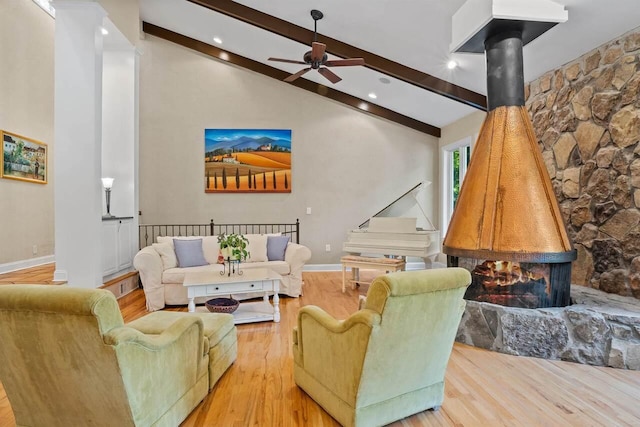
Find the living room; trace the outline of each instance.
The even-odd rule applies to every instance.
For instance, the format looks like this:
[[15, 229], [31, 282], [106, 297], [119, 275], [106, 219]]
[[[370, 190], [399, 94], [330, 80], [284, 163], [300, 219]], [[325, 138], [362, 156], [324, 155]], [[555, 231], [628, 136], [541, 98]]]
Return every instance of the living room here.
[[[306, 270], [331, 270], [339, 266], [345, 234], [420, 181], [432, 183], [418, 194], [418, 202], [428, 217], [444, 230], [441, 163], [442, 147], [475, 138], [486, 113], [480, 111], [442, 127], [440, 138], [369, 114], [259, 74], [234, 66], [141, 32], [137, 2], [99, 1], [129, 44], [135, 47], [139, 70], [138, 163], [114, 181], [110, 211], [118, 216], [133, 217], [135, 223], [205, 223], [212, 219], [219, 223], [254, 223], [293, 222], [299, 217], [302, 224], [302, 241], [314, 254]], [[48, 182], [44, 185], [1, 179], [3, 207], [0, 214], [3, 244], [0, 248], [0, 273], [53, 261], [58, 237], [74, 244], [76, 236], [59, 237], [55, 224], [61, 212], [54, 201], [54, 187], [60, 192], [55, 151], [66, 145], [57, 142], [54, 116], [55, 22], [31, 1], [11, 0], [0, 6], [3, 57], [13, 66], [4, 69], [0, 105], [1, 129], [47, 143], [49, 151]], [[558, 189], [566, 222], [573, 225], [571, 236], [577, 247], [580, 267], [573, 269], [581, 285], [595, 280], [610, 292], [637, 297], [636, 283], [629, 278], [640, 273], [631, 258], [619, 257], [616, 247], [634, 254], [633, 238], [638, 220], [632, 213], [617, 217], [612, 233], [617, 242], [607, 242], [593, 249], [593, 238], [584, 234], [602, 225], [594, 218], [579, 219], [584, 197], [575, 191], [575, 170], [589, 161], [576, 162], [576, 151], [598, 163], [596, 144], [627, 148], [614, 162], [628, 179], [613, 180], [618, 191], [629, 195], [618, 198], [616, 209], [627, 212], [638, 209], [634, 145], [617, 140], [583, 144], [580, 138], [576, 143], [564, 140], [544, 146], [545, 160], [553, 153], [565, 163], [553, 167], [557, 174], [551, 178]], [[210, 128], [292, 129], [292, 192], [285, 194], [205, 194], [202, 175], [203, 131]], [[539, 101], [544, 89], [530, 90], [527, 105], [533, 115], [546, 109]], [[99, 182], [101, 171], [91, 171], [97, 178], [92, 197], [99, 200], [105, 213], [104, 192]], [[327, 281], [308, 279], [306, 285], [338, 289], [335, 277], [329, 274]], [[535, 131], [543, 133], [554, 125], [534, 118]], [[289, 334], [293, 319], [280, 325], [281, 334]], [[64, 198], [72, 207], [83, 201], [73, 201], [73, 191]], [[536, 88], [544, 84], [546, 74], [530, 84]], [[603, 264], [598, 259], [616, 260], [602, 272]], [[357, 310], [357, 298], [349, 302], [348, 310]], [[320, 302], [323, 297], [312, 292], [309, 298]], [[607, 163], [602, 152], [598, 167]], [[64, 167], [80, 161], [75, 159], [64, 163]], [[616, 216], [617, 211], [608, 213], [607, 220]], [[627, 35], [627, 29], [611, 41]], [[566, 63], [583, 61], [571, 57]], [[119, 161], [110, 154], [112, 165]], [[636, 132], [632, 124], [625, 131]], [[633, 80], [633, 73], [624, 82]]]
[[[297, 217], [304, 222], [305, 241], [314, 254], [314, 264], [335, 264], [339, 259], [346, 231], [352, 229], [419, 182], [432, 182], [419, 196], [426, 215], [433, 220], [437, 219], [438, 177], [438, 139], [431, 136], [385, 120], [381, 120], [271, 79], [209, 59], [153, 37], [148, 36], [135, 42], [145, 54], [140, 55], [139, 186], [139, 204], [137, 208], [121, 194], [128, 194], [134, 183], [116, 176], [112, 188], [111, 213], [120, 216], [132, 216], [141, 223], [182, 223], [207, 222], [212, 218], [218, 223], [241, 222], [294, 222]], [[221, 127], [229, 128], [284, 128], [293, 130], [292, 160], [295, 173], [292, 192], [286, 195], [260, 194], [249, 198], [231, 194], [204, 194], [198, 167], [202, 161], [202, 148], [193, 141], [203, 141], [203, 129]], [[32, 80], [46, 86], [33, 94], [43, 98], [28, 102], [22, 97], [8, 95], [15, 100], [7, 111], [16, 117], [13, 132], [50, 143], [50, 161], [56, 155], [53, 141], [53, 20], [37, 15], [24, 17], [37, 20], [33, 30], [20, 35], [20, 25], [8, 35], [26, 45], [39, 47], [36, 66], [26, 68], [34, 75]], [[25, 229], [19, 222], [36, 212], [43, 212], [26, 232], [34, 234], [19, 240], [21, 246], [6, 251], [2, 264], [53, 255], [54, 246], [54, 219], [53, 187], [55, 183], [55, 165], [51, 164], [48, 185], [25, 190], [38, 193], [23, 195], [24, 187], [8, 179], [3, 182], [9, 200], [18, 200], [35, 205], [11, 204], [18, 210], [3, 218], [9, 230]], [[262, 108], [255, 101], [256, 97], [267, 100], [269, 108]], [[185, 78], [167, 83], [166, 79], [184, 74]], [[15, 61], [26, 60], [18, 49]], [[100, 196], [105, 213], [104, 192], [100, 187]], [[32, 119], [35, 114], [42, 119], [36, 125]], [[190, 141], [187, 149], [179, 141]], [[49, 110], [30, 112], [30, 108], [44, 109]], [[16, 103], [24, 102], [24, 108], [17, 108]], [[332, 249], [330, 253], [325, 250], [327, 243]], [[18, 90], [19, 86], [13, 85], [9, 90]]]

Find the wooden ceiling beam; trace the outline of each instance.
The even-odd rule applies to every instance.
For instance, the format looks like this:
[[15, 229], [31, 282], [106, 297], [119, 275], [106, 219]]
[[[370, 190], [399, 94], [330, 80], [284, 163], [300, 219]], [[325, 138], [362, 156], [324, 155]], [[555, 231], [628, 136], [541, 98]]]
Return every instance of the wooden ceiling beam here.
[[[487, 106], [486, 96], [425, 73], [356, 47], [318, 33], [318, 41], [327, 45], [327, 52], [345, 58], [361, 57], [365, 59], [366, 67], [385, 74], [413, 85], [467, 105], [482, 110], [486, 110]], [[303, 44], [310, 45], [313, 40], [313, 31], [307, 29], [235, 2], [231, 0], [189, 0], [190, 2], [263, 29]]]
[[[229, 52], [219, 48], [147, 22], [143, 22], [142, 28], [144, 33], [163, 39], [209, 56], [259, 73], [281, 81], [288, 77], [289, 73], [248, 58]], [[368, 113], [391, 121], [438, 138], [441, 136], [441, 129], [364, 100], [314, 82], [300, 78], [289, 84], [325, 97]]]

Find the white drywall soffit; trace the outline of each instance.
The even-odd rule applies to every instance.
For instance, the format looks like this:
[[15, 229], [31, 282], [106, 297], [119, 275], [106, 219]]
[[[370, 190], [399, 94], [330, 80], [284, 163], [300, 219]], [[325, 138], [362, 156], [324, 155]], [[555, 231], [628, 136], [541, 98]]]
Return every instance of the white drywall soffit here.
[[51, 0], [32, 0], [41, 8], [53, 18], [55, 18], [55, 10], [52, 4], [51, 5]]
[[562, 23], [567, 21], [568, 13], [562, 5], [549, 0], [467, 0], [452, 17], [452, 41], [449, 49], [454, 53], [493, 20], [497, 19], [519, 21], [528, 21]]

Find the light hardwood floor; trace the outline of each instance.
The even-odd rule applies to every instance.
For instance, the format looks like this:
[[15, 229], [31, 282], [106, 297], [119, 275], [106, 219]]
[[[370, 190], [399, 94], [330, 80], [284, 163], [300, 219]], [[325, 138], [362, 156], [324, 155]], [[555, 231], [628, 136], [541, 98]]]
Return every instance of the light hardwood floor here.
[[[594, 367], [565, 362], [503, 355], [455, 343], [446, 376], [446, 397], [440, 411], [427, 411], [397, 422], [392, 426], [640, 426], [640, 372]], [[296, 321], [296, 313], [301, 306], [312, 304], [320, 306], [336, 317], [344, 318], [357, 309], [357, 290], [341, 294], [341, 272], [305, 273], [304, 296], [298, 299], [281, 297], [282, 319], [280, 323], [258, 323], [238, 326], [238, 358], [209, 395], [191, 414], [182, 425], [191, 427], [218, 426], [228, 427], [261, 426], [339, 426], [335, 421], [294, 384], [292, 370], [291, 331]], [[145, 315], [143, 292], [138, 290], [119, 301], [125, 322]], [[0, 427], [16, 426], [6, 395], [0, 385]], [[0, 275], [0, 283], [33, 281], [50, 282], [53, 269], [20, 281], [21, 274]], [[186, 311], [186, 307], [172, 308], [172, 310]], [[364, 272], [365, 277], [376, 273]]]

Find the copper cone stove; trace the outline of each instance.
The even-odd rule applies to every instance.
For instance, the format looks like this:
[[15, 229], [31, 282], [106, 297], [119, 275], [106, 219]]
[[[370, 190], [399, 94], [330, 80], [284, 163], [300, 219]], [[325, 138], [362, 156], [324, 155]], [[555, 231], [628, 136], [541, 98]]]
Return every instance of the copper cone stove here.
[[487, 58], [487, 94], [489, 111], [479, 134], [443, 245], [443, 252], [448, 255], [448, 265], [465, 267], [471, 270], [473, 280], [464, 298], [505, 305], [530, 308], [569, 305], [570, 301], [571, 262], [577, 258], [568, 236], [546, 167], [543, 161], [528, 113], [524, 105], [524, 86], [522, 52], [523, 40], [531, 40], [554, 25], [546, 23], [517, 20], [494, 19], [458, 49], [462, 51], [477, 51], [480, 37], [486, 38], [482, 44]]

